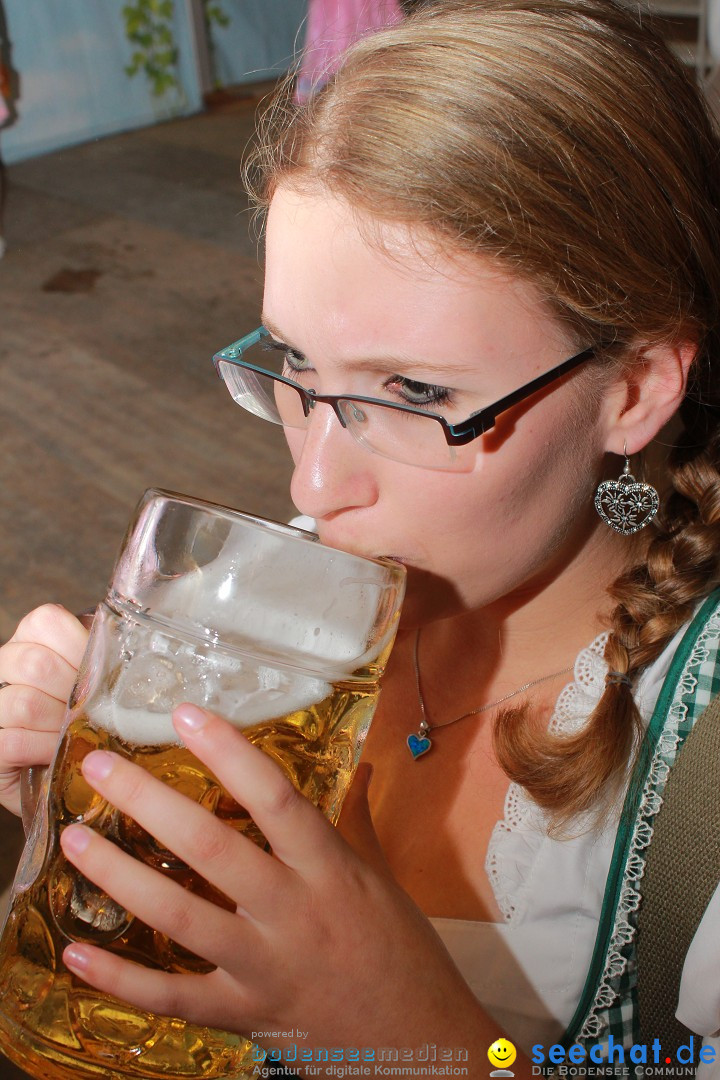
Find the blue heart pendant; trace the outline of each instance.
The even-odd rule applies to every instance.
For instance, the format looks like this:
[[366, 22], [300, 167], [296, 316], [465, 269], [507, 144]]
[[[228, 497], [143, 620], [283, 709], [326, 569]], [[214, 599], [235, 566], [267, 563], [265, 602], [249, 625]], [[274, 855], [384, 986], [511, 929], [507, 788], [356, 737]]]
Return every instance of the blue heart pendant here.
[[420, 736], [412, 734], [407, 737], [407, 744], [414, 759], [416, 759], [428, 752], [432, 746], [431, 740], [426, 736]]

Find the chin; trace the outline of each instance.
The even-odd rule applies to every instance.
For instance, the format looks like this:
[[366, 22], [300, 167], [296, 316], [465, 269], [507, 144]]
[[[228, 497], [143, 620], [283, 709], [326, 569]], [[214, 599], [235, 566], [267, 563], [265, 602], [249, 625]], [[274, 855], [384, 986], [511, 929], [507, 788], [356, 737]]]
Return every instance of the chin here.
[[382, 558], [407, 566], [407, 561], [400, 556], [383, 552], [375, 544], [371, 550], [367, 543], [362, 543], [355, 539], [334, 536], [330, 530], [323, 530], [321, 523], [318, 523], [316, 528], [320, 541], [324, 546], [346, 552], [361, 557], [376, 560]]

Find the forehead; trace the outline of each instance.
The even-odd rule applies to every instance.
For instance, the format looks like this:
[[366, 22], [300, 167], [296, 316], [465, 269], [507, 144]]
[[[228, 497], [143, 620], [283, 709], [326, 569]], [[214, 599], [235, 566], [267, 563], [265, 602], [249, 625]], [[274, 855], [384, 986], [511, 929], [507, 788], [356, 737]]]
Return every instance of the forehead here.
[[301, 192], [280, 186], [271, 203], [267, 221], [265, 310], [284, 335], [300, 348], [327, 339], [331, 335], [370, 350], [387, 346], [389, 337], [400, 338], [408, 352], [453, 341], [456, 358], [496, 355], [501, 343], [515, 355], [538, 350], [538, 337], [550, 342], [550, 355], [556, 356], [565, 349], [566, 339], [535, 287], [499, 268], [492, 259], [470, 253], [449, 251], [432, 235], [358, 211], [342, 200], [321, 191]]

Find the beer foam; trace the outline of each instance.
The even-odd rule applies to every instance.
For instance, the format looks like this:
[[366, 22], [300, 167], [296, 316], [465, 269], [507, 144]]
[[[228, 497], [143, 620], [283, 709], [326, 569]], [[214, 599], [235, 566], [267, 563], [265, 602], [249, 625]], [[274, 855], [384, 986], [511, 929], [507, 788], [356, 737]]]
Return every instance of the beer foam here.
[[334, 691], [331, 684], [352, 679], [353, 673], [373, 661], [395, 633], [394, 619], [380, 642], [375, 640], [374, 627], [378, 611], [384, 607], [387, 585], [382, 567], [309, 543], [295, 545], [301, 560], [288, 558], [286, 539], [282, 533], [251, 530], [248, 535], [232, 536], [212, 561], [191, 565], [177, 576], [157, 575], [139, 588], [138, 599], [111, 592], [106, 605], [107, 617], [117, 622], [117, 666], [101, 703], [87, 710], [92, 722], [133, 746], [179, 743], [171, 721], [172, 709], [186, 700], [227, 718], [239, 729], [274, 720], [319, 704]]
[[[276, 688], [262, 688], [243, 694], [230, 687], [215, 706], [206, 706], [224, 717], [238, 729], [242, 730], [259, 723], [271, 721], [318, 704], [332, 693], [332, 686], [317, 679], [300, 677], [290, 687]], [[122, 706], [110, 696], [87, 706], [87, 715], [92, 725], [106, 731], [132, 746], [182, 744], [173, 726], [170, 712], [157, 712], [147, 708]]]
[[263, 545], [237, 551], [231, 543], [214, 559], [154, 588], [146, 603], [151, 612], [180, 626], [209, 629], [227, 644], [252, 653], [254, 649], [301, 668], [310, 666], [334, 679], [345, 677], [376, 659], [396, 630], [392, 624], [383, 640], [373, 642], [373, 628], [386, 584], [378, 578], [374, 564], [353, 571], [359, 576], [348, 577], [347, 555], [311, 545], [301, 545], [304, 557], [300, 564], [283, 557], [282, 538], [259, 534], [257, 543]]

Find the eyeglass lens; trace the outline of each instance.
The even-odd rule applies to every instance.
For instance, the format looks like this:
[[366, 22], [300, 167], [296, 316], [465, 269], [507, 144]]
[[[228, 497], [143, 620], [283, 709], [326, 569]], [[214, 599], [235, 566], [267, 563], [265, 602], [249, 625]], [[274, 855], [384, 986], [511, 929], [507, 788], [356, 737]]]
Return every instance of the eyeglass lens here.
[[[428, 468], [453, 471], [470, 471], [473, 467], [479, 447], [475, 445], [459, 446], [449, 445], [441, 425], [428, 414], [394, 409], [371, 403], [339, 399], [338, 408], [345, 425], [356, 441], [372, 452], [391, 459]], [[307, 389], [312, 389], [317, 379], [314, 371], [297, 370], [285, 361], [285, 354], [272, 346], [267, 338], [245, 349], [242, 361], [263, 368], [266, 374], [220, 359], [218, 369], [233, 399], [247, 411], [265, 420], [287, 428], [303, 430], [307, 428], [315, 405], [293, 387], [277, 380], [275, 376], [282, 376]]]

